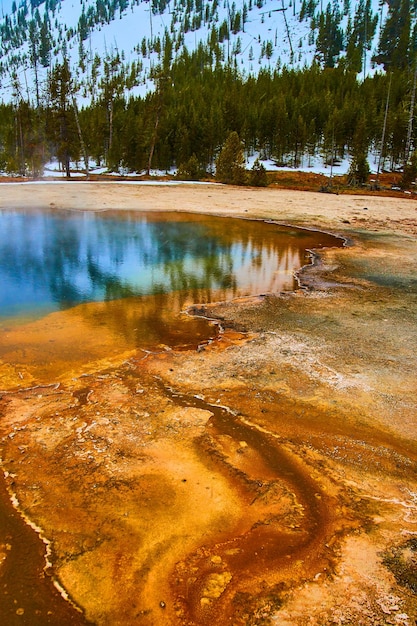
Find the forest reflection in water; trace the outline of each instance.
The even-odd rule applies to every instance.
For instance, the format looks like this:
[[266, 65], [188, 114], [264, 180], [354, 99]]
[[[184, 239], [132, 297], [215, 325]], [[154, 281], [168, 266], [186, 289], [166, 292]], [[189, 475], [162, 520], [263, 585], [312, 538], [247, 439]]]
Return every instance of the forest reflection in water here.
[[[40, 399], [46, 388], [39, 393], [38, 385], [52, 383], [68, 376], [77, 376], [88, 371], [87, 363], [98, 362], [90, 371], [101, 371], [112, 358], [136, 348], [148, 349], [164, 347], [186, 348], [194, 346], [210, 337], [214, 332], [206, 320], [180, 314], [188, 304], [232, 299], [237, 297], [293, 289], [295, 285], [294, 272], [308, 261], [306, 250], [343, 244], [340, 240], [326, 234], [251, 221], [177, 213], [34, 211], [21, 210], [0, 212], [0, 389], [14, 391], [20, 388]], [[26, 559], [27, 573], [22, 565], [33, 540], [33, 550], [40, 553], [45, 547], [34, 533], [22, 542], [22, 554], [8, 559], [7, 587], [0, 600], [3, 612], [13, 624], [20, 620], [15, 610], [24, 610], [31, 623], [82, 623], [82, 618], [58, 598], [49, 618], [31, 599], [39, 596], [49, 609], [57, 592], [52, 585], [40, 588], [38, 567], [35, 572], [32, 558]], [[9, 502], [5, 493], [0, 499], [0, 517], [10, 519], [10, 544], [17, 543], [24, 525], [18, 516], [12, 519]], [[21, 570], [20, 577], [8, 577], [12, 566]], [[20, 591], [20, 579], [26, 582]]]
[[[120, 301], [118, 305], [100, 306], [95, 313], [91, 306], [79, 308], [78, 312], [103, 325], [104, 317], [130, 343], [137, 345], [144, 337], [159, 342], [157, 327], [165, 334], [167, 313], [179, 312], [187, 303], [209, 302], [268, 292], [274, 293], [295, 288], [294, 271], [306, 263], [306, 249], [335, 245], [336, 239], [330, 235], [247, 220], [236, 220], [183, 213], [91, 212], [10, 210], [0, 213], [0, 324], [37, 319], [50, 312], [67, 310], [82, 304], [95, 302], [106, 303]], [[149, 312], [140, 316], [143, 328], [139, 331], [135, 312], [139, 308]], [[133, 300], [145, 296], [143, 302]], [[150, 296], [158, 296], [152, 304]]]

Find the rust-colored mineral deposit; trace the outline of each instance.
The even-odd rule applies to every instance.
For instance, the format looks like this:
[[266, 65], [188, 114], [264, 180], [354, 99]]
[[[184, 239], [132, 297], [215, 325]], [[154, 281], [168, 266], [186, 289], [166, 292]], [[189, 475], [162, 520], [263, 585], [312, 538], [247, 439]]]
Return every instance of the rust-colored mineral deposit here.
[[1, 459], [7, 496], [42, 538], [41, 553], [47, 568], [37, 576], [52, 582], [68, 610], [51, 607], [48, 614], [30, 593], [25, 607], [6, 596], [15, 593], [10, 580], [13, 533], [6, 528], [0, 540], [0, 572], [9, 624], [95, 624], [99, 626], [238, 626], [276, 624], [281, 626], [386, 625], [414, 626], [417, 622], [417, 292], [416, 269], [417, 200], [348, 196], [204, 186], [150, 188], [115, 184], [75, 185], [70, 196], [65, 185], [31, 187], [2, 185], [1, 206], [50, 206], [97, 210], [105, 197], [106, 207], [143, 210], [181, 210], [265, 219], [331, 232], [347, 239], [348, 246], [320, 251], [316, 264], [299, 273], [300, 288], [293, 293], [272, 294], [198, 307], [199, 314], [222, 321], [222, 335], [213, 326], [209, 343], [193, 339], [188, 319], [181, 320], [183, 340], [178, 348], [167, 345], [134, 348], [113, 335], [108, 325], [90, 323], [105, 312], [96, 304], [57, 313], [41, 320], [0, 330]]

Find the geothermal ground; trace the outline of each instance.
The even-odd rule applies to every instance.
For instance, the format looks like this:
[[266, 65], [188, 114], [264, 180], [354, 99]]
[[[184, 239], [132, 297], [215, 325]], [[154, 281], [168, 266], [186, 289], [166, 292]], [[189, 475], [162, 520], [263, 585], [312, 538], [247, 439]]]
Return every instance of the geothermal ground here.
[[[417, 622], [417, 246], [417, 200], [222, 187], [217, 185], [161, 186], [74, 183], [42, 185], [1, 185], [0, 207], [50, 207], [86, 210], [120, 209], [189, 211], [275, 221], [334, 233], [346, 239], [346, 247], [321, 250], [313, 265], [300, 270], [300, 289], [286, 294], [254, 294], [253, 298], [207, 306], [195, 303], [189, 312], [221, 321], [222, 333], [213, 325], [213, 341], [205, 345], [183, 344], [179, 350], [161, 346], [136, 351], [116, 342], [104, 325], [92, 331], [78, 308], [0, 330], [1, 459], [7, 498], [43, 538], [42, 566], [35, 576], [61, 593], [68, 611], [51, 604], [44, 609], [30, 595], [25, 606], [10, 578], [15, 537], [7, 528], [2, 538], [0, 575], [8, 600], [8, 624], [61, 624], [205, 626], [278, 624], [282, 626], [387, 625], [414, 626]], [[56, 360], [56, 351], [67, 345], [68, 359]]]

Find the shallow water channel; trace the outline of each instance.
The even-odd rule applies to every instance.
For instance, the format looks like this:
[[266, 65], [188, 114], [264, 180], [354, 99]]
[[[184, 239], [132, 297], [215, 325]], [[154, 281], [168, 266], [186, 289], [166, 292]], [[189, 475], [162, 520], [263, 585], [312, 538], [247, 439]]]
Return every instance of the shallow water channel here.
[[[209, 339], [217, 332], [206, 320], [183, 315], [185, 308], [194, 303], [207, 303], [254, 295], [292, 290], [298, 285], [294, 273], [311, 259], [308, 250], [343, 245], [342, 241], [330, 235], [268, 223], [177, 213], [28, 211], [21, 209], [0, 212], [0, 390], [13, 391], [56, 382], [70, 370], [80, 375], [89, 362], [131, 350], [161, 348], [190, 349]], [[45, 545], [12, 507], [6, 491], [0, 491], [0, 542], [5, 548], [6, 557], [1, 567], [0, 613], [8, 618], [8, 624], [83, 624], [83, 618], [59, 595], [50, 578], [43, 573]], [[9, 435], [6, 424], [1, 430], [2, 439]]]

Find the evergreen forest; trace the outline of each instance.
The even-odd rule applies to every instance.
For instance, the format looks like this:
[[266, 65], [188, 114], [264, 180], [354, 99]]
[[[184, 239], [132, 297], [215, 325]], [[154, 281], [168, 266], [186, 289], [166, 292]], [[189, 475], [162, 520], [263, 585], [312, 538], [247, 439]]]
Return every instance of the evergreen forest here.
[[[268, 64], [256, 72], [242, 71], [236, 52], [225, 58], [220, 29], [191, 50], [175, 48], [175, 38], [167, 31], [154, 50], [156, 57], [147, 75], [147, 90], [135, 94], [133, 87], [139, 83], [142, 69], [139, 63], [127, 63], [119, 49], [106, 50], [104, 57], [79, 57], [77, 66], [72, 62], [64, 41], [57, 56], [52, 57], [44, 39], [39, 35], [30, 47], [29, 69], [33, 79], [30, 91], [10, 65], [7, 74], [12, 96], [0, 104], [0, 170], [21, 176], [40, 177], [46, 163], [56, 158], [69, 178], [75, 169], [88, 171], [92, 163], [118, 173], [178, 170], [178, 177], [196, 179], [214, 175], [219, 164], [218, 178], [226, 182], [264, 184], [262, 159], [272, 160], [279, 166], [306, 167], [314, 156], [320, 155], [330, 166], [347, 157], [351, 163], [350, 178], [352, 184], [362, 184], [367, 178], [370, 154], [379, 169], [410, 168], [415, 162], [416, 132], [414, 123], [417, 37], [414, 20], [416, 7], [412, 0], [390, 0], [386, 19], [379, 29], [378, 45], [373, 54], [374, 70], [364, 74], [364, 56], [369, 47], [367, 37], [374, 37], [377, 20], [368, 3], [360, 2], [361, 16], [367, 15], [368, 30], [361, 28], [362, 21], [349, 21], [347, 30], [340, 29], [335, 14], [336, 2], [317, 13], [318, 3], [302, 3], [299, 19], [315, 20], [316, 35], [314, 56], [309, 64]], [[250, 181], [241, 174], [246, 156], [258, 155]], [[224, 35], [234, 27], [237, 33], [244, 25], [244, 12], [231, 16]], [[219, 175], [226, 154], [237, 165], [231, 174]], [[84, 30], [77, 35], [81, 44], [87, 36], [91, 23], [83, 20]], [[79, 68], [82, 61], [85, 65], [83, 74]], [[166, 8], [155, 4], [155, 11]]]

